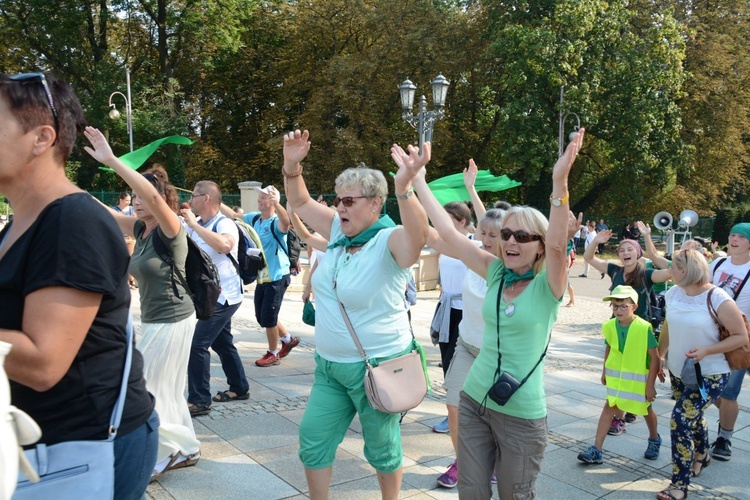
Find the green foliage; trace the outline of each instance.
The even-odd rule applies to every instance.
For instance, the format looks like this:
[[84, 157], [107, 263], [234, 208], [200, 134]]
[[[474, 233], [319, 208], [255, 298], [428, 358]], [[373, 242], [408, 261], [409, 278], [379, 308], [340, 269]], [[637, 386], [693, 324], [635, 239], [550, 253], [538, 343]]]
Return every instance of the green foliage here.
[[[750, 60], [748, 51], [750, 4], [743, 0], [712, 2], [649, 0], [542, 0], [538, 1], [396, 0], [133, 0], [91, 1], [3, 0], [0, 4], [0, 71], [17, 72], [42, 69], [55, 71], [74, 86], [90, 123], [106, 131], [117, 155], [129, 151], [124, 113], [119, 122], [108, 119], [108, 98], [113, 91], [125, 92], [124, 66], [131, 70], [135, 148], [169, 134], [186, 134], [197, 141], [192, 147], [167, 146], [150, 160], [165, 165], [174, 184], [188, 188], [201, 179], [216, 180], [225, 192], [237, 192], [236, 183], [250, 179], [281, 187], [281, 134], [296, 127], [310, 129], [313, 144], [304, 177], [312, 192], [330, 192], [337, 173], [361, 162], [384, 171], [393, 170], [388, 147], [417, 141], [415, 132], [402, 119], [397, 85], [408, 76], [431, 101], [429, 82], [441, 72], [450, 82], [445, 118], [436, 124], [429, 180], [461, 171], [472, 157], [481, 168], [522, 181], [523, 187], [502, 193], [509, 201], [547, 208], [551, 169], [556, 159], [559, 114], [577, 113], [587, 130], [586, 144], [572, 172], [569, 185], [573, 209], [650, 220], [659, 210], [695, 209], [703, 217], [724, 206], [745, 206], [749, 182]], [[75, 150], [67, 172], [81, 187], [117, 192], [125, 187], [115, 175], [102, 173], [81, 148]], [[566, 137], [576, 122], [571, 114], [565, 122]], [[560, 87], [565, 86], [565, 103], [560, 107]], [[125, 109], [120, 97], [113, 98], [119, 110]]]
[[712, 240], [718, 241], [720, 245], [725, 245], [728, 241], [729, 234], [732, 226], [737, 223], [743, 214], [744, 211], [734, 207], [724, 207], [716, 211], [716, 218], [713, 229]]

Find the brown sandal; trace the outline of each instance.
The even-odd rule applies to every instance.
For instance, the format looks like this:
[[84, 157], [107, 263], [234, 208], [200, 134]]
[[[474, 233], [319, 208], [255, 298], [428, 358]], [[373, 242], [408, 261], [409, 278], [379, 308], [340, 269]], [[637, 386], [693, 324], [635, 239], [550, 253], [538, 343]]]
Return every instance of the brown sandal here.
[[[682, 487], [672, 484], [670, 484], [667, 488], [657, 493], [656, 498], [660, 500], [681, 500], [686, 499], [688, 495], [687, 486]], [[683, 496], [678, 498], [674, 496], [674, 492], [676, 492], [680, 490], [683, 494]]]
[[[704, 469], [710, 464], [711, 460], [710, 453], [706, 452], [703, 458], [699, 460], [695, 458], [691, 470], [691, 476], [696, 478], [700, 476]], [[696, 471], [696, 466], [701, 466], [699, 467]]]

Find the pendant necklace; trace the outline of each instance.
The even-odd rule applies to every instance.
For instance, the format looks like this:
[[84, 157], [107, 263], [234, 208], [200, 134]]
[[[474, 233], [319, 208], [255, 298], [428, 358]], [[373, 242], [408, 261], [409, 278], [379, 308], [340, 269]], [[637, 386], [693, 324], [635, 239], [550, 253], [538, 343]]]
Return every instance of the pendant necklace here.
[[[515, 310], [515, 306], [513, 302], [511, 301], [506, 307], [505, 312], [506, 316], [510, 317], [514, 314]], [[515, 285], [515, 283], [508, 288], [508, 289], [512, 289]], [[505, 286], [502, 291], [504, 297]]]

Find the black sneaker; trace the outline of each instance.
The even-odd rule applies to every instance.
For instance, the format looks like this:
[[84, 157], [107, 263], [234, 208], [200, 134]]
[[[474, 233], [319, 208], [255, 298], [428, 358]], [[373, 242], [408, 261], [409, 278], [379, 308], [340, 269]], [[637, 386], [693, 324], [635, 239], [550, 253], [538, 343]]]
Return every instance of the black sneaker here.
[[712, 444], [711, 457], [721, 461], [730, 461], [732, 453], [731, 448], [731, 441], [726, 439], [722, 437], [717, 437], [716, 441]]
[[626, 423], [634, 423], [637, 419], [636, 415], [635, 415], [631, 413], [626, 413], [624, 419]]

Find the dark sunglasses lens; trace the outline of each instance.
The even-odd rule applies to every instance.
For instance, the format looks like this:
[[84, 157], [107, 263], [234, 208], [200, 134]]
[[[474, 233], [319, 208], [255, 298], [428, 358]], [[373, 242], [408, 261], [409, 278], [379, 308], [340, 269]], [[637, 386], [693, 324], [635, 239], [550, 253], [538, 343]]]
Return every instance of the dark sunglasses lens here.
[[533, 240], [533, 235], [532, 235], [525, 231], [519, 230], [521, 231], [516, 231], [514, 234], [515, 239], [520, 243], [525, 243], [529, 242]]
[[334, 207], [338, 207], [339, 203], [341, 203], [346, 207], [350, 207], [352, 206], [354, 202], [354, 198], [352, 197], [342, 197], [344, 198], [335, 197], [333, 201], [333, 205]]

